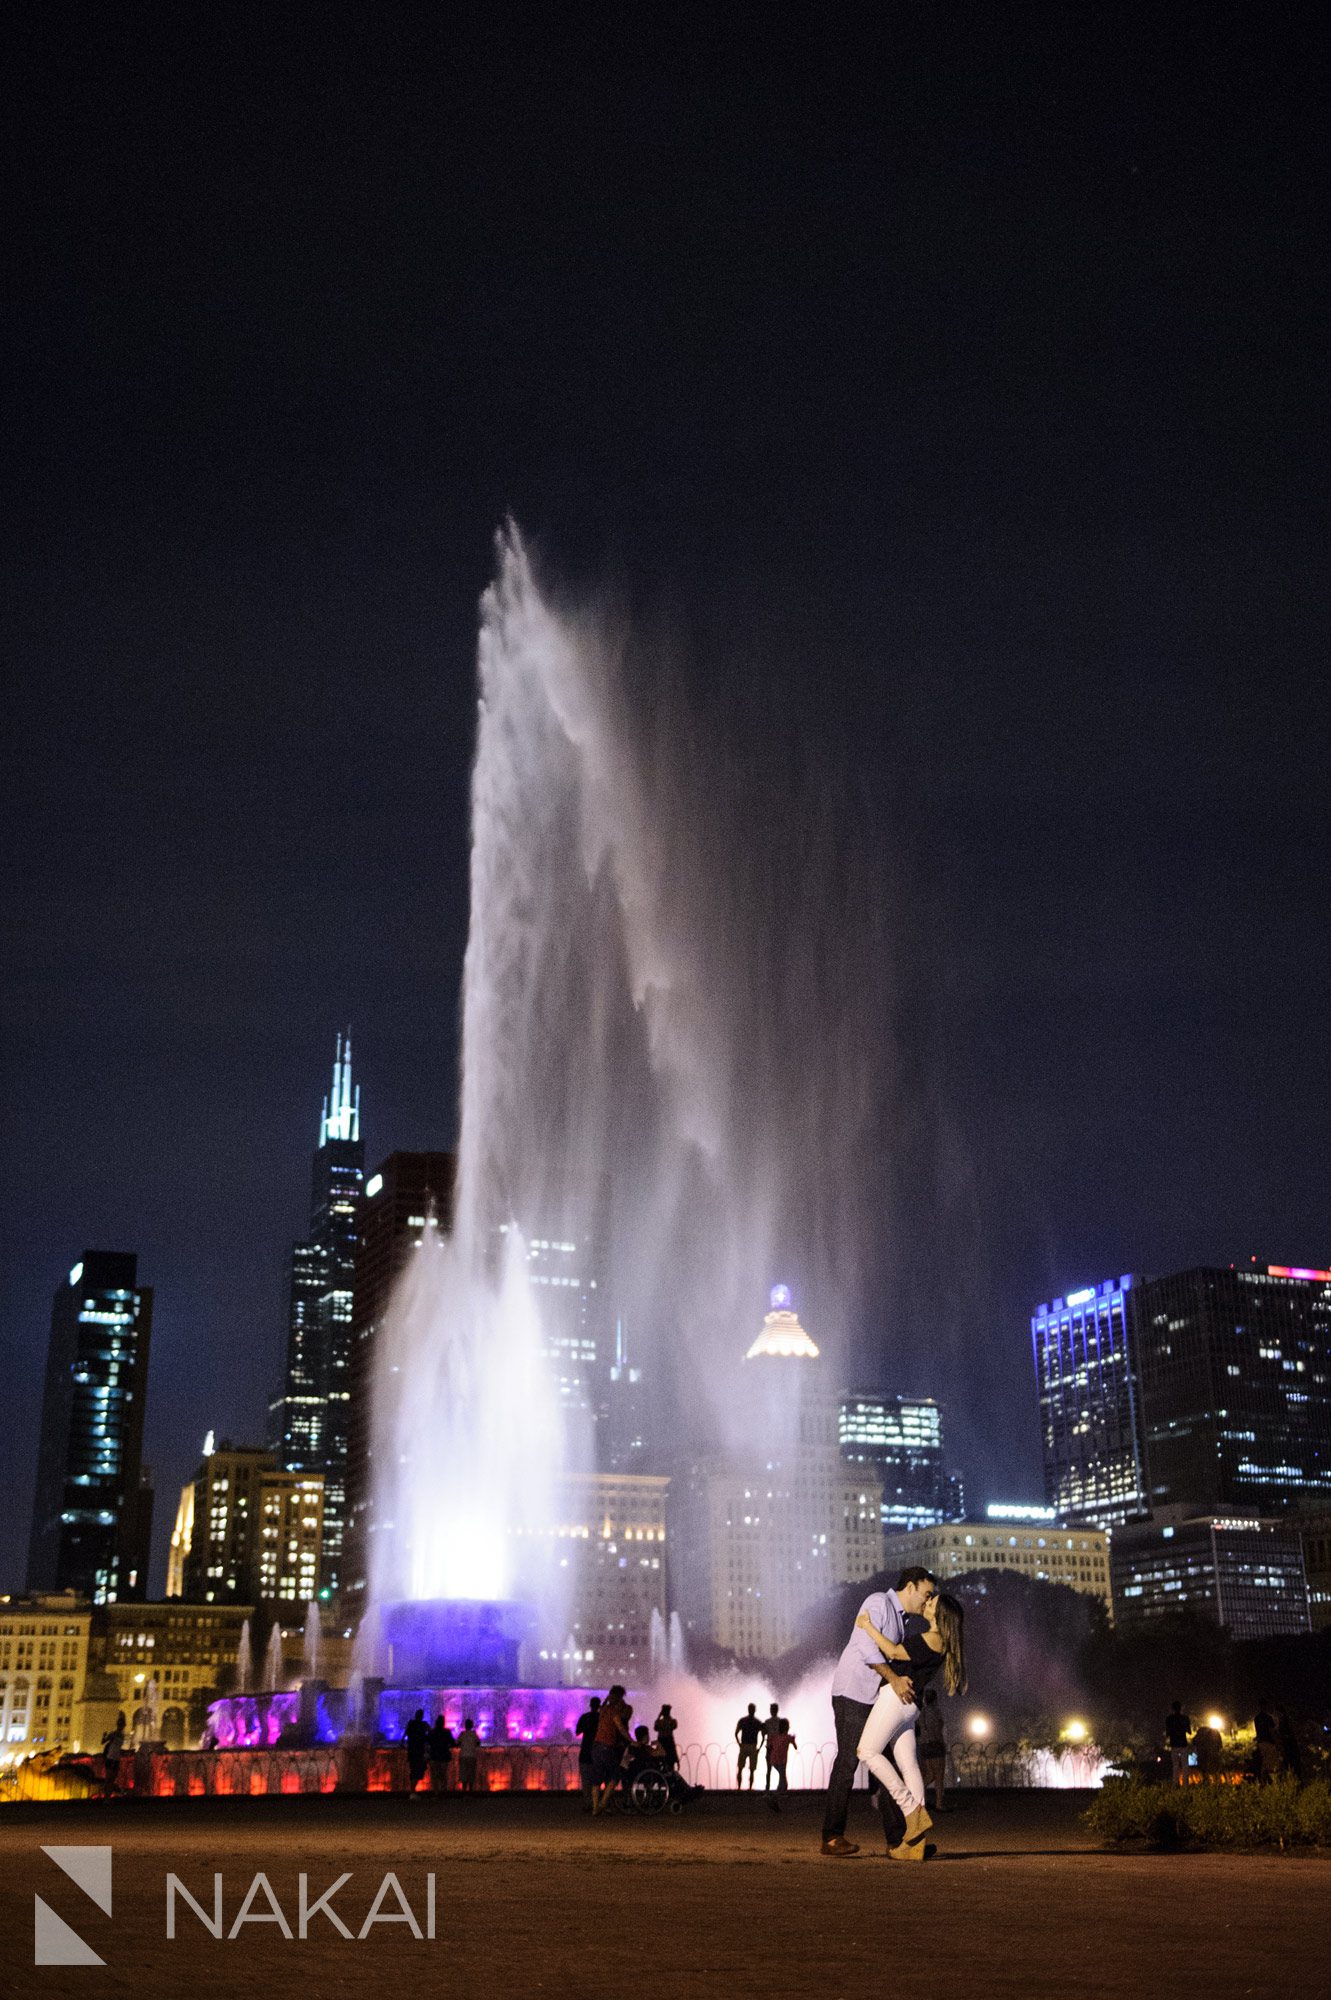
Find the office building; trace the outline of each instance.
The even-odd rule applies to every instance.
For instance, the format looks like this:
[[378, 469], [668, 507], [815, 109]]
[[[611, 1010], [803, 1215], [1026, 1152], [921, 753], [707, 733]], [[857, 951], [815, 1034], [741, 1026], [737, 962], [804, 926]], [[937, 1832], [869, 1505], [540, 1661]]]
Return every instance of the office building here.
[[324, 1483], [323, 1586], [331, 1591], [340, 1585], [347, 1504], [346, 1495], [353, 1336], [353, 1296], [364, 1157], [360, 1126], [360, 1091], [353, 1083], [350, 1032], [338, 1038], [330, 1093], [324, 1100], [312, 1170], [311, 1217], [308, 1238], [292, 1247], [287, 1366], [283, 1395], [272, 1405], [270, 1430], [281, 1464], [290, 1472], [321, 1475]]
[[195, 1604], [270, 1603], [287, 1612], [301, 1610], [320, 1590], [324, 1504], [323, 1475], [288, 1471], [278, 1466], [273, 1452], [259, 1447], [234, 1446], [228, 1439], [215, 1444], [210, 1433], [196, 1477], [182, 1490], [168, 1563], [168, 1593]]
[[1198, 1511], [1178, 1505], [1158, 1510], [1152, 1520], [1132, 1523], [1114, 1532], [1112, 1561], [1114, 1598], [1120, 1623], [1129, 1624], [1157, 1620], [1185, 1611], [1207, 1618], [1240, 1640], [1306, 1633], [1311, 1629], [1308, 1591], [1300, 1533], [1297, 1521]]
[[1040, 1308], [1032, 1322], [1048, 1500], [1063, 1518], [1113, 1524], [1174, 1505], [1269, 1514], [1316, 1507], [1331, 1498], [1331, 1273], [1280, 1266], [1196, 1270], [1088, 1287]]
[[1138, 1281], [1128, 1276], [1078, 1289], [1039, 1307], [1031, 1322], [1043, 1452], [1046, 1501], [1062, 1520], [1105, 1528], [1147, 1510], [1139, 1384], [1135, 1358], [1133, 1309]]
[[686, 1468], [673, 1495], [672, 1544], [677, 1544], [671, 1588], [685, 1625], [745, 1659], [773, 1659], [797, 1643], [808, 1611], [839, 1584], [873, 1576], [882, 1566], [881, 1481], [875, 1466], [846, 1463], [838, 1442], [838, 1398], [823, 1386], [820, 1350], [797, 1318], [787, 1287], [777, 1286], [761, 1330], [745, 1355], [746, 1403], [752, 1420], [753, 1440], [743, 1450], [698, 1461]]
[[361, 1204], [352, 1305], [352, 1331], [348, 1428], [345, 1554], [341, 1576], [341, 1594], [351, 1617], [364, 1605], [373, 1525], [373, 1449], [371, 1415], [375, 1348], [397, 1277], [432, 1217], [445, 1229], [451, 1227], [457, 1157], [446, 1152], [398, 1152], [389, 1156], [366, 1180]]
[[72, 1591], [99, 1604], [146, 1594], [153, 1495], [141, 1459], [152, 1316], [153, 1292], [137, 1283], [137, 1258], [133, 1253], [86, 1251], [55, 1292], [47, 1357], [27, 1579], [30, 1593]]
[[0, 1597], [0, 1764], [18, 1761], [34, 1753], [75, 1751], [100, 1747], [100, 1736], [95, 1743], [82, 1741], [80, 1705], [85, 1691], [93, 1608], [87, 1597], [68, 1591]]
[[883, 1533], [959, 1519], [965, 1514], [961, 1479], [946, 1471], [943, 1460], [941, 1411], [932, 1398], [911, 1398], [857, 1390], [841, 1399], [838, 1411], [838, 1439], [842, 1457], [851, 1465], [873, 1466], [881, 1480]]
[[1331, 1504], [1331, 1272], [1267, 1268], [1195, 1269], [1145, 1283], [1136, 1298], [1137, 1341], [1149, 1500], [1152, 1510], [1177, 1505], [1266, 1516]]
[[1098, 1599], [1109, 1613], [1113, 1611], [1108, 1535], [1101, 1530], [1049, 1520], [1030, 1521], [1026, 1516], [1053, 1510], [1014, 1509], [1015, 1519], [1006, 1518], [1008, 1510], [999, 1508], [984, 1519], [938, 1525], [887, 1535], [883, 1563], [890, 1573], [915, 1564], [929, 1569], [941, 1583], [978, 1571], [999, 1570], [1014, 1571], [1037, 1581], [1064, 1585]]
[[130, 1733], [139, 1735], [150, 1717], [157, 1738], [173, 1749], [197, 1743], [206, 1725], [208, 1705], [224, 1692], [233, 1692], [242, 1627], [253, 1614], [253, 1605], [170, 1602], [111, 1606], [95, 1620], [90, 1646], [90, 1668], [111, 1680], [114, 1704], [125, 1714]]
[[1331, 1512], [1300, 1519], [1298, 1524], [1302, 1538], [1311, 1623], [1314, 1630], [1321, 1630], [1331, 1626]]
[[[568, 1684], [640, 1683], [649, 1666], [653, 1616], [663, 1625], [667, 1614], [666, 1503], [669, 1479], [659, 1476], [597, 1473], [569, 1477], [563, 1482], [560, 1519], [552, 1534], [552, 1561], [566, 1573], [569, 1645], [560, 1652], [557, 1678]], [[535, 1672], [555, 1679], [554, 1662], [545, 1650]]]
[[607, 1367], [602, 1372], [601, 1393], [597, 1411], [596, 1444], [597, 1463], [602, 1472], [645, 1472], [653, 1455], [653, 1441], [643, 1368], [631, 1359], [624, 1321], [617, 1318]]
[[606, 1332], [602, 1320], [605, 1291], [595, 1244], [591, 1237], [549, 1237], [540, 1235], [531, 1237], [527, 1247], [528, 1273], [541, 1325], [545, 1354], [561, 1409], [572, 1424], [581, 1423], [585, 1435], [591, 1436], [602, 1395], [602, 1365], [608, 1359]]

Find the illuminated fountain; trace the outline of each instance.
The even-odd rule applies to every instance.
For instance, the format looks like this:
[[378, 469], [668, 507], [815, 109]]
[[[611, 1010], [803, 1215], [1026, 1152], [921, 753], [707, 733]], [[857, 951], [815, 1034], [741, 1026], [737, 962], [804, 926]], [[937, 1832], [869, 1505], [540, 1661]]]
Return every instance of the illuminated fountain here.
[[[524, 547], [510, 528], [482, 612], [470, 868], [470, 928], [463, 975], [460, 1125], [454, 1215], [430, 1220], [398, 1283], [374, 1351], [368, 1613], [356, 1641], [350, 1689], [324, 1691], [295, 1727], [394, 1735], [415, 1705], [450, 1716], [464, 1699], [486, 1733], [565, 1730], [583, 1693], [532, 1685], [562, 1672], [574, 1615], [553, 1538], [568, 1480], [593, 1468], [590, 1421], [554, 1380], [531, 1252], [543, 1239], [599, 1237], [617, 1314], [642, 1335], [665, 1404], [684, 1399], [697, 1442], [719, 1448], [743, 1440], [746, 1405], [734, 1335], [795, 1243], [800, 1281], [833, 1345], [856, 1316], [862, 1243], [880, 1227], [876, 1205], [866, 1226], [867, 1159], [877, 1142], [881, 898], [866, 889], [860, 856], [835, 834], [832, 789], [811, 788], [755, 757], [741, 764], [690, 711], [668, 653], [642, 650], [606, 620], [554, 608], [537, 587]], [[258, 1718], [217, 1705], [218, 1740], [288, 1728], [281, 1695]], [[653, 1677], [682, 1675], [677, 1623], [653, 1647]], [[796, 1427], [798, 1395], [781, 1413]]]

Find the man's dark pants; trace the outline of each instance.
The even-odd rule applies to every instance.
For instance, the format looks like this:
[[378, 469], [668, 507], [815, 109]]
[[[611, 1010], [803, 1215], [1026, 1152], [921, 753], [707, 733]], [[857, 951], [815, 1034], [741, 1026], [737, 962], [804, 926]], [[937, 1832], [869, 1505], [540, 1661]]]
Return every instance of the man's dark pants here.
[[[832, 1702], [836, 1732], [836, 1754], [828, 1788], [822, 1837], [824, 1841], [845, 1835], [850, 1797], [859, 1761], [857, 1753], [859, 1741], [873, 1704], [859, 1702], [845, 1696], [834, 1696]], [[904, 1821], [895, 1803], [885, 1792], [877, 1801], [884, 1818], [885, 1838], [890, 1849], [904, 1834]]]
[[834, 1696], [832, 1702], [836, 1734], [836, 1754], [828, 1786], [823, 1832], [824, 1841], [845, 1835], [850, 1797], [858, 1764], [858, 1743], [873, 1704], [860, 1702], [844, 1696]]

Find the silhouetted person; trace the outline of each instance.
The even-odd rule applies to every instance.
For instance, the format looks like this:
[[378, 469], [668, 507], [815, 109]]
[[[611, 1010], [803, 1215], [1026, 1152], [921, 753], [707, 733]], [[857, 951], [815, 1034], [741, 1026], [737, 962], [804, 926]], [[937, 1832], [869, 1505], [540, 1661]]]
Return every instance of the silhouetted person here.
[[107, 1796], [112, 1796], [117, 1792], [119, 1765], [123, 1754], [126, 1729], [126, 1718], [124, 1712], [119, 1712], [112, 1730], [106, 1733], [103, 1738], [104, 1788]]
[[[766, 1730], [766, 1756], [768, 1774], [775, 1773], [777, 1794], [788, 1791], [787, 1762], [790, 1749], [798, 1747], [787, 1719], [778, 1715], [774, 1719], [770, 1718]], [[770, 1810], [780, 1811], [779, 1799], [773, 1797], [769, 1802]]]
[[1165, 1719], [1163, 1731], [1170, 1754], [1172, 1782], [1183, 1786], [1187, 1781], [1188, 1746], [1192, 1728], [1191, 1719], [1183, 1712], [1181, 1702], [1176, 1699]]
[[423, 1709], [418, 1708], [406, 1726], [404, 1734], [411, 1792], [414, 1796], [418, 1786], [425, 1775], [429, 1758], [430, 1727], [426, 1721]]
[[1198, 1769], [1204, 1783], [1214, 1782], [1219, 1776], [1222, 1752], [1222, 1741], [1219, 1731], [1209, 1724], [1202, 1724], [1195, 1730], [1192, 1740], [1192, 1747], [1196, 1755]]
[[455, 1746], [455, 1740], [441, 1713], [429, 1732], [428, 1747], [431, 1769], [431, 1789], [437, 1792], [446, 1792], [449, 1785], [451, 1762]]
[[676, 1736], [678, 1724], [669, 1703], [663, 1703], [656, 1719], [654, 1728], [662, 1767], [668, 1771], [677, 1771], [679, 1763]]
[[1302, 1764], [1300, 1743], [1288, 1713], [1283, 1709], [1278, 1712], [1277, 1723], [1277, 1735], [1284, 1768], [1297, 1782], [1302, 1780]]
[[460, 1789], [466, 1793], [475, 1793], [477, 1789], [478, 1760], [481, 1743], [472, 1718], [466, 1717], [462, 1731], [457, 1740]]
[[774, 1769], [770, 1751], [771, 1738], [779, 1726], [780, 1720], [778, 1703], [770, 1704], [769, 1715], [762, 1724], [764, 1747], [764, 1791], [770, 1790]]
[[739, 1747], [737, 1770], [737, 1789], [742, 1788], [745, 1769], [749, 1771], [749, 1788], [752, 1789], [755, 1781], [759, 1743], [764, 1733], [764, 1726], [756, 1716], [756, 1704], [750, 1703], [744, 1716], [740, 1718], [735, 1727], [734, 1736]]
[[923, 1704], [917, 1726], [919, 1764], [927, 1802], [931, 1790], [933, 1794], [933, 1811], [944, 1811], [944, 1794], [946, 1778], [946, 1748], [944, 1715], [936, 1688], [929, 1686], [924, 1691]]
[[593, 1748], [594, 1815], [603, 1813], [619, 1780], [625, 1752], [631, 1740], [629, 1727], [633, 1708], [626, 1702], [624, 1686], [617, 1684], [610, 1688], [600, 1710], [596, 1736]]
[[1277, 1775], [1281, 1764], [1281, 1753], [1276, 1723], [1271, 1713], [1267, 1700], [1263, 1697], [1254, 1720], [1256, 1774], [1260, 1783], [1268, 1783]]
[[579, 1778], [584, 1812], [593, 1811], [594, 1781], [594, 1749], [602, 1703], [600, 1696], [592, 1696], [588, 1708], [578, 1719], [575, 1725], [575, 1733], [579, 1740]]
[[644, 1724], [634, 1728], [632, 1740], [625, 1755], [625, 1764], [629, 1780], [648, 1768], [660, 1768], [660, 1760], [653, 1751], [649, 1729]]

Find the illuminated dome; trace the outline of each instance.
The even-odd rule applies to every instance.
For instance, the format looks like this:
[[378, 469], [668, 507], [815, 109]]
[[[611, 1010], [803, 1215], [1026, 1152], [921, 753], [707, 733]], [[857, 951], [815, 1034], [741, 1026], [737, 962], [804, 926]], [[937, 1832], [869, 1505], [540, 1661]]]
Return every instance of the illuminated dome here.
[[819, 1349], [801, 1325], [797, 1313], [793, 1310], [790, 1288], [783, 1284], [774, 1285], [770, 1295], [771, 1309], [765, 1317], [761, 1331], [747, 1352], [746, 1361], [764, 1357], [815, 1359], [819, 1357]]

